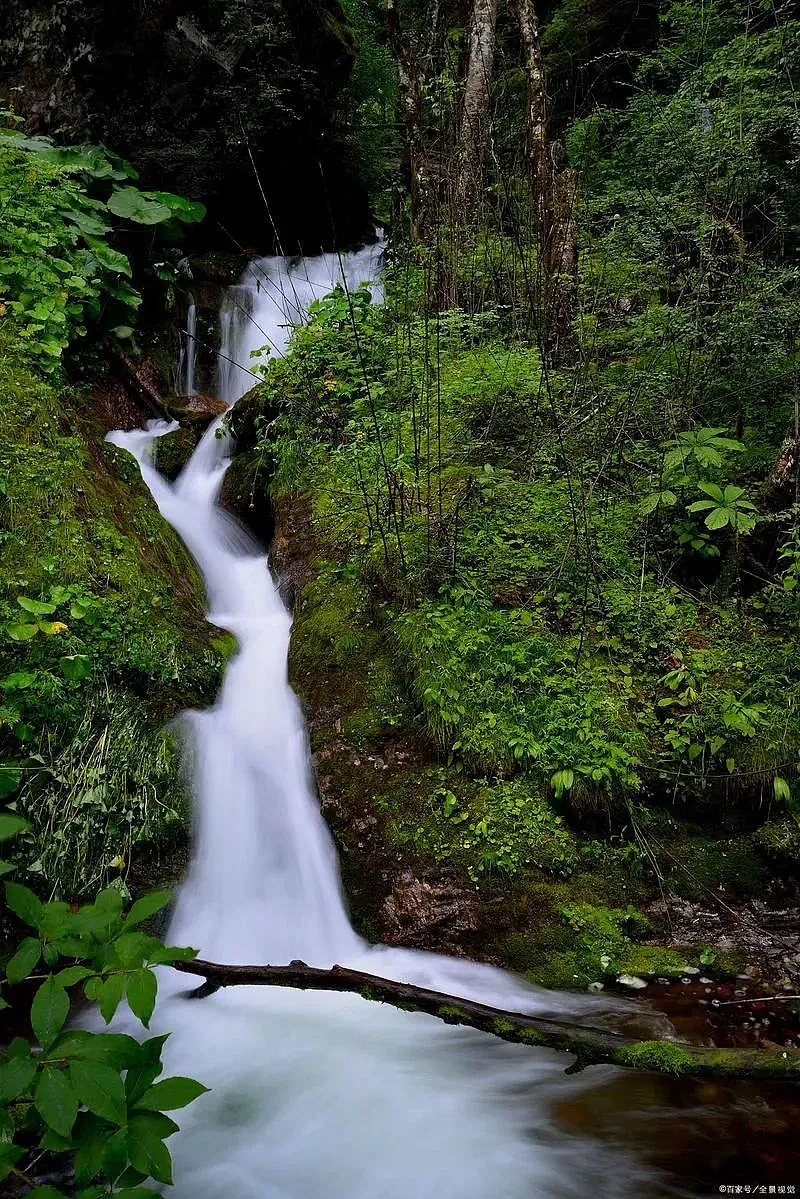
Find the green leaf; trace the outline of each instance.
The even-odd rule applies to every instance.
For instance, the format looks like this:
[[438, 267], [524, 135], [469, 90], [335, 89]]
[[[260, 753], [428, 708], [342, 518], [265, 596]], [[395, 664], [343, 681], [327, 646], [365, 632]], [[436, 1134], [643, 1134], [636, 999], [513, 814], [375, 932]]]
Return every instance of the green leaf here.
[[29, 1091], [36, 1076], [37, 1070], [37, 1064], [35, 1059], [28, 1055], [23, 1057], [13, 1057], [0, 1064], [0, 1103], [5, 1103], [15, 1100]]
[[126, 1122], [127, 1112], [124, 1085], [120, 1074], [109, 1066], [96, 1062], [77, 1060], [72, 1062], [69, 1068], [71, 1082], [82, 1103], [94, 1114], [121, 1126]]
[[127, 1188], [123, 1190], [115, 1192], [115, 1199], [151, 1199], [159, 1194], [149, 1188], [141, 1187]]
[[47, 1055], [48, 1057], [100, 1062], [118, 1070], [135, 1068], [143, 1058], [143, 1047], [133, 1038], [125, 1034], [93, 1033], [79, 1029], [69, 1029], [54, 1042]]
[[48, 1126], [62, 1136], [69, 1137], [77, 1115], [79, 1105], [78, 1098], [65, 1073], [59, 1069], [45, 1066], [39, 1076], [34, 1094], [34, 1105]]
[[28, 612], [35, 615], [47, 615], [52, 614], [55, 610], [57, 606], [53, 603], [34, 600], [26, 597], [18, 596], [17, 601], [18, 605]]
[[731, 512], [724, 508], [714, 508], [707, 516], [704, 523], [709, 529], [716, 530], [724, 527], [730, 522]]
[[570, 791], [574, 784], [574, 772], [570, 769], [564, 769], [555, 773], [551, 779], [551, 783], [554, 788], [557, 798], [561, 797], [564, 791]]
[[34, 998], [31, 1009], [31, 1024], [42, 1048], [46, 1049], [61, 1030], [69, 1013], [69, 999], [65, 990], [51, 974], [39, 988]]
[[128, 1136], [126, 1128], [120, 1128], [112, 1136], [107, 1137], [102, 1156], [101, 1165], [102, 1170], [106, 1177], [116, 1179], [124, 1172], [129, 1160]]
[[87, 241], [90, 247], [92, 255], [101, 266], [112, 272], [130, 277], [132, 272], [129, 260], [125, 255], [113, 249], [104, 242], [93, 238], [88, 238]]
[[786, 779], [776, 775], [773, 779], [773, 787], [776, 800], [791, 801], [791, 789]]
[[197, 223], [205, 219], [206, 209], [202, 203], [192, 201], [184, 197], [165, 192], [147, 192], [146, 197], [170, 209], [171, 215], [185, 223]]
[[145, 968], [141, 968], [131, 973], [128, 977], [126, 991], [128, 1003], [132, 1011], [145, 1027], [149, 1027], [149, 1022], [155, 1006], [158, 985], [156, 976], [152, 970]]
[[64, 1193], [48, 1185], [43, 1185], [28, 1193], [27, 1199], [66, 1199]]
[[[22, 832], [28, 831], [31, 828], [29, 822], [15, 814], [4, 812], [0, 814], [0, 841], [8, 840]], [[2, 773], [0, 773], [0, 794], [2, 794]]]
[[114, 191], [108, 202], [108, 209], [116, 215], [133, 221], [140, 224], [149, 225], [159, 224], [169, 219], [173, 215], [169, 206], [149, 197], [135, 188], [127, 187]]
[[170, 901], [172, 897], [172, 891], [162, 890], [149, 893], [136, 900], [131, 906], [125, 918], [125, 926], [128, 927], [141, 923], [165, 907]]
[[111, 975], [105, 980], [99, 990], [98, 997], [98, 1002], [101, 1014], [106, 1024], [110, 1023], [122, 999], [124, 993], [126, 980], [124, 973], [120, 972]]
[[7, 1178], [14, 1166], [25, 1153], [26, 1151], [24, 1147], [11, 1144], [0, 1144], [0, 1181]]
[[20, 771], [9, 767], [0, 767], [0, 799], [5, 798], [17, 790], [21, 783], [22, 775]]
[[89, 968], [78, 965], [67, 967], [55, 975], [57, 983], [66, 988], [70, 987], [94, 975], [94, 972]]
[[91, 660], [88, 656], [80, 654], [75, 654], [62, 657], [59, 663], [61, 671], [66, 678], [71, 681], [78, 681], [90, 676], [92, 669], [92, 665]]
[[76, 1180], [79, 1185], [86, 1185], [100, 1172], [104, 1149], [109, 1138], [110, 1129], [106, 1123], [90, 1113], [81, 1113], [73, 1134], [74, 1143], [76, 1147], [75, 1160], [75, 1170]]
[[39, 631], [37, 623], [13, 623], [6, 626], [6, 631], [9, 637], [18, 642], [25, 642], [30, 640], [36, 636]]
[[155, 1133], [144, 1117], [135, 1116], [130, 1119], [128, 1130], [128, 1153], [132, 1165], [146, 1176], [165, 1183], [172, 1183], [172, 1164], [169, 1152], [161, 1137]]
[[20, 982], [31, 973], [39, 961], [41, 954], [41, 946], [38, 939], [30, 937], [23, 940], [8, 963], [6, 969], [6, 976], [9, 983], [15, 984]]
[[178, 1109], [186, 1106], [209, 1090], [196, 1080], [181, 1076], [175, 1076], [163, 1080], [150, 1087], [138, 1102], [136, 1107], [154, 1111], [165, 1111]]
[[698, 488], [713, 499], [717, 505], [725, 503], [724, 493], [718, 485], [708, 482], [698, 482]]
[[5, 884], [6, 900], [8, 907], [21, 919], [27, 924], [37, 929], [41, 920], [43, 907], [37, 896], [28, 888], [21, 884], [9, 882]]

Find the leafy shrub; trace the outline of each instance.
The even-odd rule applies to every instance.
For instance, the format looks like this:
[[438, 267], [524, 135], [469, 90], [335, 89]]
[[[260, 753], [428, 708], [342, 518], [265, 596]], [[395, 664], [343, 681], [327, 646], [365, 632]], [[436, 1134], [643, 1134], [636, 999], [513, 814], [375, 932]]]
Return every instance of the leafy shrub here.
[[[129, 258], [113, 244], [117, 233], [115, 217], [141, 225], [203, 219], [203, 207], [166, 193], [143, 193], [130, 184], [137, 174], [129, 164], [101, 147], [60, 148], [44, 137], [26, 137], [7, 125], [0, 130], [0, 313], [10, 312], [19, 326], [25, 351], [44, 372], [53, 373], [72, 337], [86, 337], [87, 326], [101, 322], [120, 337], [129, 337], [141, 296], [130, 281], [132, 270]], [[160, 262], [156, 270], [170, 278], [168, 265]]]
[[[13, 1007], [18, 1018], [28, 1012], [34, 1040], [17, 1035], [0, 1056], [0, 1181], [12, 1175], [36, 1189], [28, 1192], [39, 1199], [64, 1199], [61, 1189], [36, 1183], [43, 1152], [52, 1163], [51, 1173], [75, 1172], [75, 1199], [95, 1199], [110, 1193], [129, 1199], [158, 1194], [144, 1184], [150, 1179], [165, 1185], [172, 1181], [171, 1157], [165, 1142], [179, 1127], [165, 1112], [184, 1107], [207, 1091], [200, 1083], [186, 1077], [161, 1078], [164, 1035], [139, 1042], [129, 1035], [100, 1033], [66, 1027], [71, 1005], [78, 992], [96, 1002], [107, 1025], [111, 1021], [124, 997], [133, 1015], [147, 1028], [155, 1006], [158, 985], [154, 967], [194, 957], [194, 950], [167, 947], [139, 927], [170, 900], [167, 891], [141, 897], [124, 913], [121, 891], [111, 886], [76, 911], [62, 901], [43, 902], [25, 886], [9, 881], [5, 886], [7, 907], [31, 930], [7, 960], [0, 1007]], [[25, 822], [11, 813], [0, 814], [1, 841], [26, 831]], [[3, 861], [0, 868], [6, 874], [14, 867]]]

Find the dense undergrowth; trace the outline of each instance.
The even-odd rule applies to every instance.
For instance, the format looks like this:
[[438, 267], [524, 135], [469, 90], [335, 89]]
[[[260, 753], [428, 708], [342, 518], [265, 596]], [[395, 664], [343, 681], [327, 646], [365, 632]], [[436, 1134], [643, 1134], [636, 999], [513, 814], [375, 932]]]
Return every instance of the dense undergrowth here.
[[[484, 229], [459, 266], [472, 307], [432, 313], [441, 268], [431, 248], [390, 254], [383, 307], [341, 288], [313, 308], [309, 326], [294, 333], [290, 356], [265, 368], [265, 379], [242, 408], [275, 497], [308, 496], [319, 578], [301, 604], [294, 655], [307, 672], [337, 662], [358, 672], [379, 652], [388, 669], [368, 672], [344, 730], [374, 746], [399, 727], [424, 729], [441, 762], [418, 796], [386, 799], [392, 836], [428, 855], [461, 864], [475, 880], [538, 868], [558, 877], [616, 869], [644, 897], [658, 876], [694, 899], [719, 888], [763, 889], [775, 861], [794, 857], [800, 714], [797, 707], [797, 497], [773, 472], [795, 417], [797, 383], [794, 149], [799, 130], [792, 90], [800, 32], [793, 22], [742, 31], [736, 6], [716, 6], [701, 51], [689, 44], [695, 27], [680, 4], [667, 12], [661, 42], [639, 65], [640, 94], [626, 107], [600, 110], [570, 126], [566, 140], [581, 180], [579, 264], [572, 351], [554, 362], [542, 348], [534, 295], [527, 314], [507, 291], [509, 240], [502, 229]], [[529, 277], [536, 276], [536, 247], [521, 246]], [[768, 79], [775, 103], [763, 104]]]
[[[30, 821], [26, 833], [15, 842], [17, 854], [41, 889], [73, 896], [126, 877], [137, 842], [162, 843], [185, 826], [173, 738], [161, 728], [186, 702], [211, 693], [220, 663], [202, 622], [198, 582], [182, 546], [154, 510], [128, 457], [107, 444], [87, 394], [100, 372], [99, 341], [104, 338], [131, 349], [142, 280], [173, 279], [180, 223], [202, 217], [202, 207], [167, 194], [138, 191], [133, 167], [101, 147], [63, 148], [44, 138], [23, 136], [8, 113], [0, 135], [0, 463], [0, 689], [0, 797]], [[68, 382], [63, 359], [84, 339], [93, 343], [82, 363], [84, 387]], [[142, 250], [141, 233], [146, 231], [150, 250]]]
[[0, 644], [2, 793], [32, 824], [19, 846], [41, 884], [74, 896], [128, 872], [134, 842], [159, 842], [183, 829], [182, 793], [173, 738], [162, 726], [181, 708], [212, 693], [221, 661], [204, 626], [199, 586], [183, 548], [158, 515], [128, 457], [107, 444], [80, 394], [38, 379], [22, 361], [12, 327], [7, 323], [0, 335], [0, 535], [4, 565], [0, 601], [3, 635]]

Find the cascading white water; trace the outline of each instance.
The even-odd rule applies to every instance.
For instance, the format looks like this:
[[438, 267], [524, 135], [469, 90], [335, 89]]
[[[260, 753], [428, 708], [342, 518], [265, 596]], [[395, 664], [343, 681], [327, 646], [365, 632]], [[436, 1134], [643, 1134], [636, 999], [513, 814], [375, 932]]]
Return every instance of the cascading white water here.
[[[184, 998], [192, 979], [165, 969], [153, 1029], [172, 1032], [165, 1054], [168, 1072], [193, 1074], [213, 1089], [181, 1114], [181, 1131], [172, 1141], [178, 1199], [523, 1199], [585, 1196], [598, 1186], [607, 1195], [633, 1194], [644, 1175], [626, 1157], [594, 1144], [588, 1147], [554, 1128], [548, 1114], [553, 1100], [584, 1084], [564, 1077], [564, 1057], [514, 1046], [348, 995], [244, 987], [224, 990], [198, 1002]], [[239, 645], [213, 709], [188, 715], [196, 826], [192, 866], [179, 894], [168, 940], [197, 947], [202, 956], [226, 962], [284, 963], [297, 958], [322, 967], [336, 962], [517, 1010], [593, 1014], [601, 1007], [595, 997], [546, 993], [491, 967], [419, 952], [369, 945], [352, 930], [346, 914], [332, 841], [318, 810], [302, 713], [286, 677], [290, 622], [260, 548], [216, 503], [231, 446], [220, 422], [210, 427], [175, 485], [165, 481], [150, 464], [152, 442], [173, 427], [161, 421], [140, 432], [112, 434], [111, 439], [134, 454], [162, 514], [182, 537], [206, 579], [210, 621], [233, 632]], [[252, 385], [250, 352], [266, 343], [282, 353], [290, 326], [302, 318], [310, 300], [328, 291], [340, 272], [338, 258], [325, 256], [293, 264], [281, 259], [258, 259], [229, 293], [222, 315], [220, 387], [230, 403]], [[349, 286], [375, 278], [380, 248], [348, 255], [343, 262]]]
[[195, 298], [191, 296], [188, 303], [186, 319], [186, 329], [181, 332], [179, 353], [176, 372], [176, 393], [182, 395], [193, 396], [196, 392], [197, 330], [197, 308]]

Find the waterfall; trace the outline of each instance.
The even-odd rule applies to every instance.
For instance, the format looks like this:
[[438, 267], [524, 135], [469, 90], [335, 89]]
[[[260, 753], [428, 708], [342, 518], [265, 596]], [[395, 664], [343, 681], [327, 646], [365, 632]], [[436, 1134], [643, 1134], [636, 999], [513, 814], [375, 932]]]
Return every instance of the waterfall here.
[[[585, 1083], [565, 1076], [563, 1055], [530, 1050], [347, 995], [245, 987], [225, 989], [197, 1002], [183, 997], [192, 979], [164, 968], [152, 1031], [172, 1033], [165, 1052], [167, 1072], [188, 1074], [203, 1080], [212, 1090], [180, 1114], [181, 1130], [170, 1143], [175, 1161], [176, 1199], [534, 1199], [582, 1199], [596, 1187], [606, 1195], [634, 1194], [642, 1172], [619, 1153], [558, 1132], [549, 1115], [551, 1104]], [[234, 634], [238, 645], [213, 708], [185, 716], [195, 808], [194, 846], [189, 873], [179, 892], [168, 942], [195, 946], [203, 957], [230, 963], [284, 963], [296, 958], [327, 968], [335, 962], [511, 1009], [568, 1014], [597, 1012], [602, 1004], [593, 996], [557, 994], [534, 988], [498, 969], [426, 953], [367, 944], [348, 922], [332, 841], [318, 808], [302, 711], [287, 681], [287, 658], [291, 623], [261, 549], [216, 503], [231, 447], [221, 421], [211, 425], [179, 479], [171, 485], [151, 465], [152, 442], [174, 426], [153, 421], [146, 430], [109, 435], [138, 459], [142, 475], [162, 513], [188, 546], [205, 579], [210, 621]], [[231, 404], [252, 385], [253, 351], [283, 352], [291, 328], [344, 271], [349, 286], [377, 279], [379, 245], [343, 258], [257, 259], [227, 296], [221, 316], [220, 392]]]
[[179, 352], [176, 373], [176, 381], [175, 386], [177, 394], [191, 396], [196, 394], [197, 328], [197, 307], [195, 297], [190, 294], [187, 310], [185, 330], [181, 331]]

